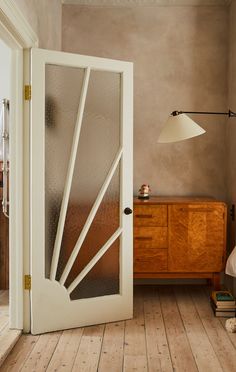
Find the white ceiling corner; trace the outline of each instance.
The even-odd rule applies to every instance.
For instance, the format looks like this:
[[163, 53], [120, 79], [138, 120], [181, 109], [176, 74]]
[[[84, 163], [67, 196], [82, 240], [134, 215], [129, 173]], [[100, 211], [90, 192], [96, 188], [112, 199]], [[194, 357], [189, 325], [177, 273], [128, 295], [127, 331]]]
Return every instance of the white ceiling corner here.
[[226, 6], [230, 5], [232, 0], [62, 0], [63, 5], [64, 4], [89, 5], [92, 6]]

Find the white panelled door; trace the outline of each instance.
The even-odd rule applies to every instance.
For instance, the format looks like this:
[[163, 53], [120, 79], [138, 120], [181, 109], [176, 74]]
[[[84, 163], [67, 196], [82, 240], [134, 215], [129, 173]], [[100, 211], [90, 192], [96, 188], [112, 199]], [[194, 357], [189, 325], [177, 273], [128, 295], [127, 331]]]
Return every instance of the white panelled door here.
[[32, 49], [31, 171], [31, 274], [32, 278], [31, 293], [31, 330], [34, 334], [132, 318], [133, 308], [132, 205], [132, 110], [133, 106], [132, 87], [133, 76], [132, 63], [46, 50]]

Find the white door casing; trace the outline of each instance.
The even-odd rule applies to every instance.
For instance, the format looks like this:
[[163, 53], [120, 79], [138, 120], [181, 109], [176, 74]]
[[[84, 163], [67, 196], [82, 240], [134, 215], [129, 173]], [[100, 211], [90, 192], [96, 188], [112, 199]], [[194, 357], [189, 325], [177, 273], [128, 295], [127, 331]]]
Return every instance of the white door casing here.
[[29, 322], [28, 311], [30, 306], [29, 297], [29, 291], [24, 291], [23, 284], [23, 275], [29, 273], [29, 264], [28, 260], [29, 246], [28, 199], [29, 192], [27, 174], [28, 176], [28, 137], [27, 139], [29, 115], [28, 105], [24, 103], [23, 90], [23, 85], [29, 83], [28, 78], [28, 48], [35, 47], [38, 45], [38, 38], [20, 11], [15, 1], [11, 0], [0, 0], [0, 37], [12, 51], [11, 72], [11, 93], [10, 132], [9, 136], [10, 146], [10, 162], [9, 185], [15, 185], [9, 189], [10, 210], [9, 231], [9, 250], [10, 260], [9, 267], [10, 271], [9, 274], [10, 286], [9, 291], [10, 309], [9, 324], [10, 328], [29, 330]]
[[[133, 94], [132, 87], [132, 63], [60, 52], [32, 49], [32, 65], [31, 154], [31, 274], [32, 278], [31, 297], [31, 330], [34, 334], [125, 319], [132, 317], [133, 307], [133, 277], [132, 214], [126, 216], [123, 211], [127, 207], [132, 208], [133, 198], [132, 177], [132, 137]], [[121, 81], [119, 147], [114, 156], [101, 186], [91, 207], [85, 222], [63, 269], [58, 277], [58, 270], [60, 255], [63, 248], [63, 236], [74, 174], [75, 170], [76, 155], [80, 146], [81, 129], [83, 125], [85, 105], [92, 73], [100, 71], [119, 74]], [[84, 69], [83, 80], [75, 123], [64, 185], [63, 196], [60, 205], [60, 211], [57, 223], [49, 274], [45, 276], [45, 207], [45, 166], [45, 72], [46, 66], [60, 66]], [[66, 283], [83, 244], [113, 177], [119, 166], [119, 225], [78, 274], [74, 276], [68, 286]], [[94, 296], [87, 298], [71, 299], [70, 295], [103, 257], [116, 240], [119, 239], [119, 292]], [[94, 151], [91, 147], [88, 151]], [[100, 94], [99, 89], [96, 94]]]

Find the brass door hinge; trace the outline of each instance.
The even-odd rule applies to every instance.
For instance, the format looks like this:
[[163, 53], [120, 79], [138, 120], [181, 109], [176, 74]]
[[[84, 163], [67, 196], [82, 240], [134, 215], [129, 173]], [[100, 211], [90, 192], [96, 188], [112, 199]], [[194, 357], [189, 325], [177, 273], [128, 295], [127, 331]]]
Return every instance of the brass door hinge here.
[[24, 92], [24, 99], [30, 101], [31, 99], [31, 85], [25, 85]]
[[24, 278], [24, 289], [27, 290], [31, 290], [31, 275], [25, 275]]

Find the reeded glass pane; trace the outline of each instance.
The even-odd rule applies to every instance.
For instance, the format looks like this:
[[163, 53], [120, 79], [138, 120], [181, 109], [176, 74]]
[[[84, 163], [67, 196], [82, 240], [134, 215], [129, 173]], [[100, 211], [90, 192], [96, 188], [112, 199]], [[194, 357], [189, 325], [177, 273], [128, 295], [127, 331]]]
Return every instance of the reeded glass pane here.
[[49, 277], [51, 261], [59, 216], [60, 209], [71, 148], [74, 130], [80, 97], [84, 74], [84, 69], [52, 65], [46, 65], [45, 78], [45, 277]]
[[[119, 167], [118, 167], [113, 177], [94, 219], [84, 241], [66, 282], [66, 288], [71, 283], [102, 247], [115, 232], [118, 228], [120, 224], [119, 206], [120, 192], [120, 176]], [[64, 231], [63, 248], [65, 263], [69, 259], [69, 254], [75, 245], [77, 240], [77, 231], [72, 229], [71, 230], [71, 225], [67, 225]], [[75, 219], [76, 218], [77, 210], [72, 211]]]
[[73, 300], [94, 297], [116, 294], [120, 293], [119, 292], [119, 255], [120, 239], [117, 239], [109, 249], [96, 264], [92, 269], [73, 291], [69, 297]]
[[[120, 85], [121, 83], [120, 74], [111, 72], [92, 71], [90, 77], [84, 113], [71, 190], [62, 243], [57, 274], [57, 279], [59, 279], [69, 257], [81, 232], [90, 211], [103, 184], [117, 153], [120, 146]], [[68, 279], [69, 283], [79, 273], [84, 265], [88, 262], [101, 246], [110, 236], [110, 232], [114, 230], [113, 224], [117, 229], [119, 218], [119, 178], [118, 173], [114, 178], [107, 194], [85, 241], [81, 251], [81, 259], [78, 258]], [[112, 222], [107, 220], [104, 222], [105, 215], [112, 215]]]

